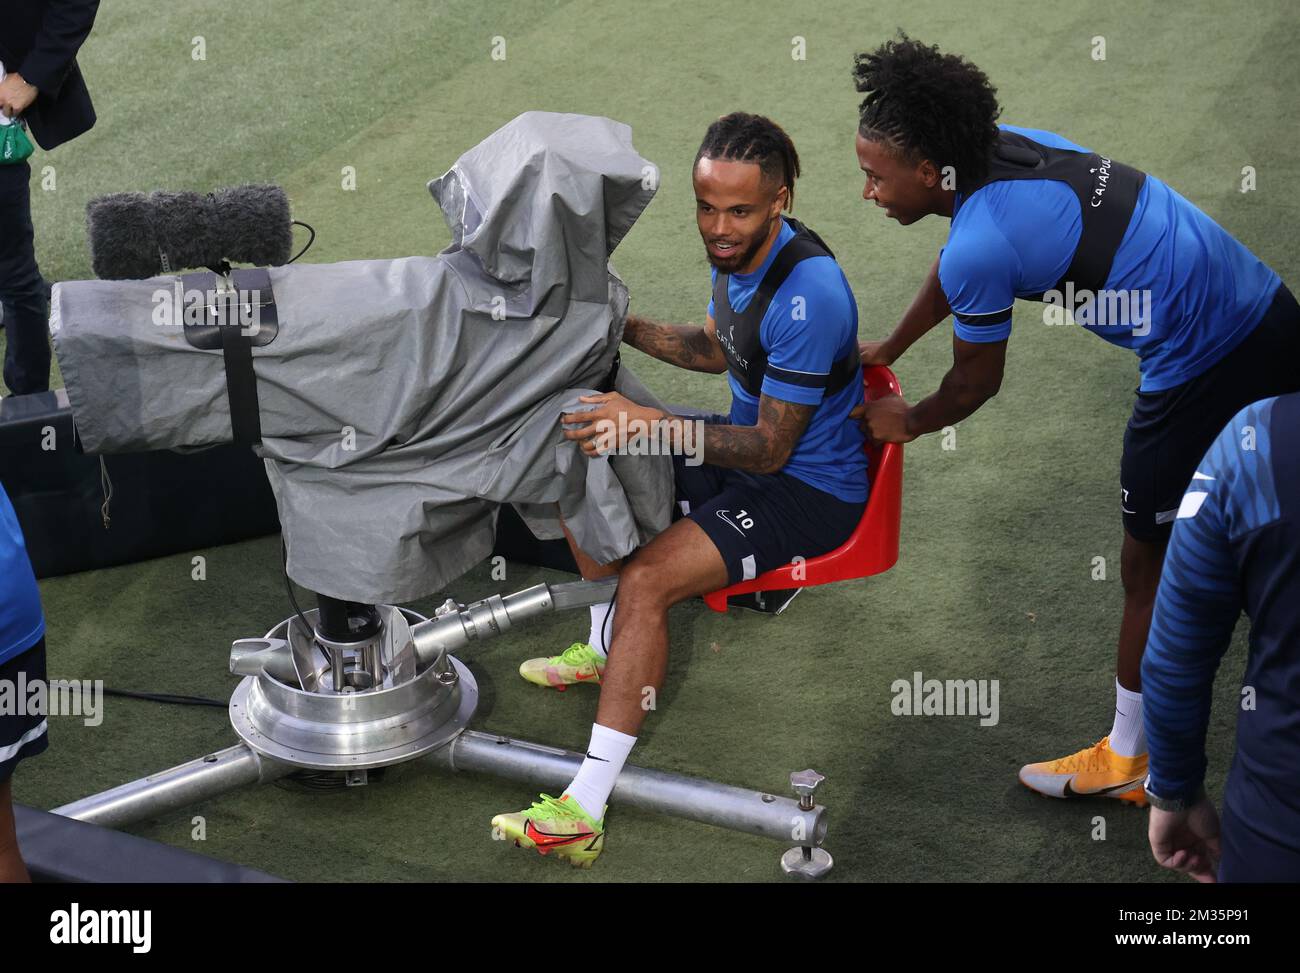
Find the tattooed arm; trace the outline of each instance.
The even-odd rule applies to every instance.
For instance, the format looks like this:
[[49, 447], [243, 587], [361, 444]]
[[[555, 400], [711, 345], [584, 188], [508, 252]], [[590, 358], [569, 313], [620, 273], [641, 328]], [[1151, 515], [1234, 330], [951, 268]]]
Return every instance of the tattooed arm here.
[[705, 424], [702, 457], [708, 464], [763, 474], [776, 473], [784, 467], [818, 407], [789, 402], [762, 394], [760, 398], [758, 424], [754, 426], [739, 426], [723, 424]]
[[726, 371], [726, 361], [721, 346], [717, 339], [713, 317], [709, 317], [705, 326], [662, 324], [634, 315], [628, 315], [624, 328], [623, 341], [651, 356], [665, 362], [695, 371], [718, 373]]
[[581, 442], [582, 449], [589, 457], [624, 448], [629, 438], [649, 434], [666, 443], [699, 449], [702, 462], [755, 473], [774, 473], [784, 467], [818, 406], [792, 403], [763, 394], [760, 398], [758, 423], [754, 427], [723, 424], [703, 424], [703, 443], [695, 434], [695, 420], [674, 416], [655, 408], [640, 406], [618, 393], [604, 393], [580, 398], [582, 403], [594, 406], [590, 410], [566, 414], [560, 419], [571, 427], [564, 430], [565, 438]]

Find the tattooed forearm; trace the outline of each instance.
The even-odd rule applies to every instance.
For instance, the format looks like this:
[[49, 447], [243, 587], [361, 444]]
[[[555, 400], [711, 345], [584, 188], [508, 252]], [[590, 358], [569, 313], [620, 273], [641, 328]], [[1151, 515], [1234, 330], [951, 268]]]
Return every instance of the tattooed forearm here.
[[760, 399], [759, 420], [757, 426], [708, 425], [704, 426], [703, 461], [709, 464], [757, 473], [775, 473], [784, 466], [818, 407], [792, 403], [762, 395]]
[[720, 345], [705, 328], [691, 325], [660, 324], [630, 314], [625, 323], [623, 340], [634, 347], [662, 361], [696, 371], [719, 373], [726, 370], [726, 362]]

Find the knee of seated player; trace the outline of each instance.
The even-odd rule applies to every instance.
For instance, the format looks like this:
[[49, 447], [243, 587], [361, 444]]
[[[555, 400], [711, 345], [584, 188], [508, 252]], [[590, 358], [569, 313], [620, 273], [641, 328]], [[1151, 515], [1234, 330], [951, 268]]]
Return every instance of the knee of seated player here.
[[675, 524], [640, 551], [625, 565], [621, 574], [619, 599], [622, 604], [627, 592], [628, 602], [647, 604], [664, 610], [691, 597], [726, 586], [726, 568], [711, 540], [692, 521], [684, 520]]
[[619, 577], [618, 603], [620, 611], [634, 607], [650, 610], [666, 610], [673, 604], [672, 595], [673, 579], [671, 569], [658, 559], [639, 554], [623, 567]]

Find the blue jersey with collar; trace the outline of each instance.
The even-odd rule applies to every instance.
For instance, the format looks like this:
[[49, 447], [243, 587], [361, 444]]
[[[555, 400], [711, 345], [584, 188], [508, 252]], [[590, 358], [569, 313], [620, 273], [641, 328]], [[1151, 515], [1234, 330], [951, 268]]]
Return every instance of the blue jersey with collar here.
[[1182, 500], [1167, 552], [1142, 667], [1144, 721], [1149, 745], [1150, 788], [1161, 797], [1191, 799], [1203, 781], [1206, 768], [1204, 744], [1210, 714], [1213, 679], [1241, 611], [1250, 615], [1250, 648], [1242, 687], [1250, 687], [1237, 715], [1237, 747], [1223, 799], [1249, 827], [1286, 847], [1300, 847], [1300, 593], [1300, 393], [1255, 402], [1234, 416], [1207, 452]]
[[[1235, 348], [1261, 320], [1282, 281], [1276, 274], [1204, 213], [1159, 180], [1148, 174], [1105, 286], [1115, 298], [1100, 301], [1074, 320], [1104, 339], [1139, 354], [1142, 391], [1153, 392], [1175, 387], [1205, 372]], [[993, 181], [966, 197], [958, 193], [948, 241], [940, 256], [939, 281], [953, 311], [956, 337], [973, 342], [1004, 341], [1010, 334], [1013, 299], [1052, 290], [1070, 264], [1083, 228], [1078, 198], [1065, 183], [1047, 178]], [[1051, 132], [1013, 126], [1000, 126], [1050, 147], [1089, 151]], [[1044, 307], [1045, 321], [1069, 321], [1062, 310]]]
[[0, 485], [0, 663], [5, 661], [32, 647], [44, 634], [44, 621], [37, 584], [26, 550], [22, 533], [13, 508], [2, 485]]
[[[849, 354], [857, 356], [857, 306], [850, 287], [836, 261], [827, 255], [801, 260], [774, 294], [761, 323], [758, 337], [768, 357], [761, 393], [785, 401], [818, 407], [782, 471], [847, 502], [864, 502], [868, 489], [864, 435], [847, 414], [862, 401], [862, 386], [858, 380], [829, 396], [814, 383], [817, 376], [828, 376], [834, 362]], [[784, 245], [795, 235], [790, 225], [785, 221], [764, 263], [750, 274], [730, 274], [727, 294], [733, 310], [739, 314], [749, 305], [765, 273]], [[758, 425], [759, 398], [747, 393], [729, 373], [732, 396], [730, 419], [734, 425]], [[715, 306], [710, 298], [708, 313], [713, 318]]]

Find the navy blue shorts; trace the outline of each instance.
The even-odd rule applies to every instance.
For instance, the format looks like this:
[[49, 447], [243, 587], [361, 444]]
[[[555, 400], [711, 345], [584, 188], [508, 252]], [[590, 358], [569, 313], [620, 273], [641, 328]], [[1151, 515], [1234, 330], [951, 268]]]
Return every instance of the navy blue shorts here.
[[866, 502], [848, 503], [787, 473], [756, 474], [704, 464], [689, 466], [682, 455], [673, 455], [678, 514], [693, 520], [708, 534], [726, 564], [729, 585], [754, 578], [765, 572], [791, 563], [797, 556], [806, 560], [832, 551], [846, 541], [861, 520]]
[[1263, 319], [1235, 349], [1206, 372], [1174, 388], [1152, 394], [1140, 391], [1125, 433], [1121, 467], [1121, 506], [1125, 530], [1135, 539], [1153, 544], [1167, 542], [1183, 495], [1206, 451], [1232, 417], [1246, 406], [1261, 399], [1300, 390], [1300, 306], [1285, 285], [1280, 286]]
[[[42, 753], [48, 746], [47, 724], [45, 715], [0, 715], [0, 783], [8, 780], [21, 760]], [[24, 677], [25, 684], [46, 680], [46, 664], [45, 641], [43, 636], [33, 647], [0, 664], [0, 682], [8, 685], [16, 700], [20, 672]]]

